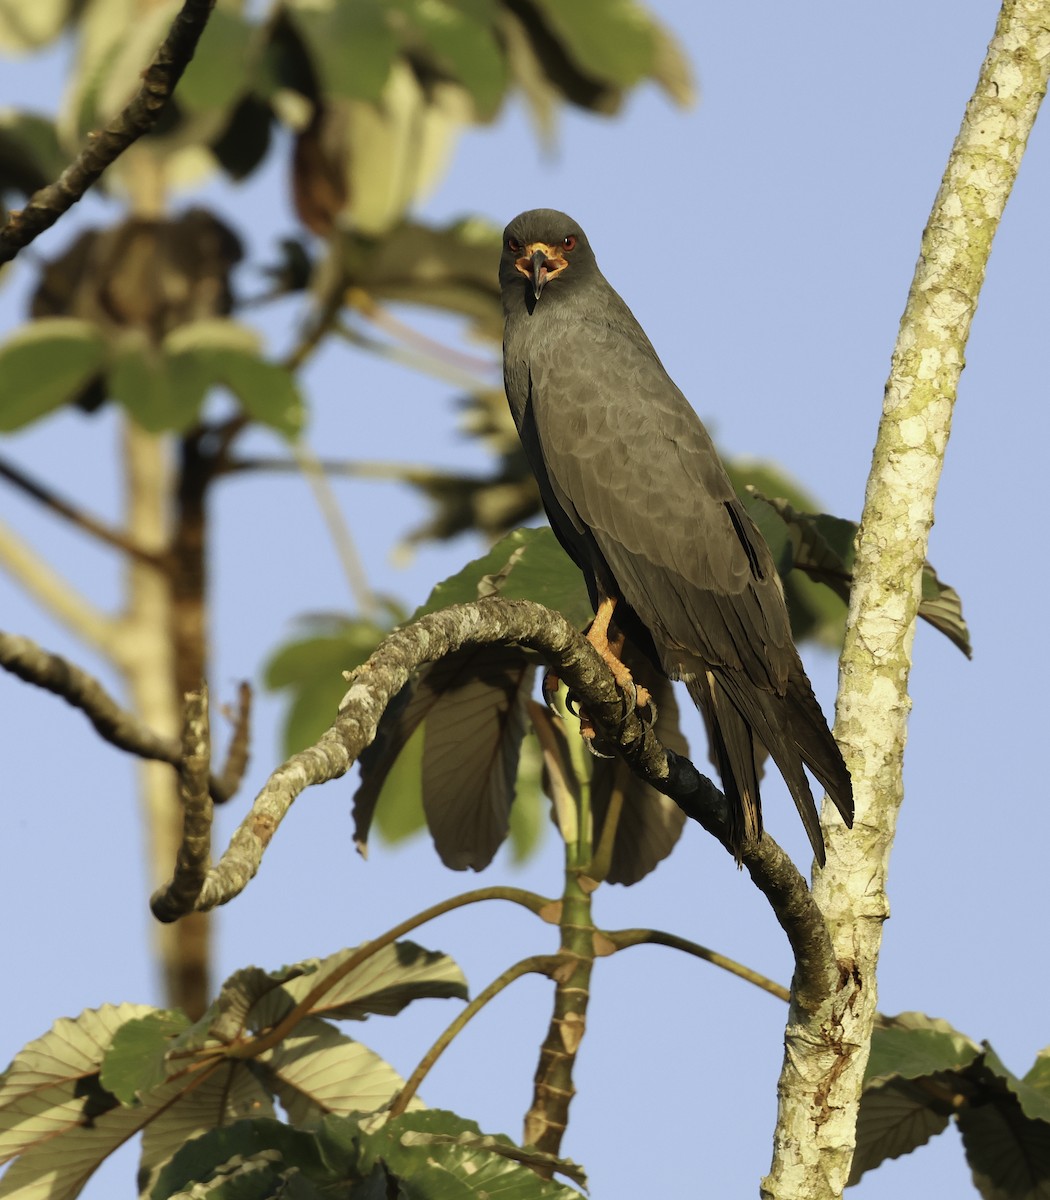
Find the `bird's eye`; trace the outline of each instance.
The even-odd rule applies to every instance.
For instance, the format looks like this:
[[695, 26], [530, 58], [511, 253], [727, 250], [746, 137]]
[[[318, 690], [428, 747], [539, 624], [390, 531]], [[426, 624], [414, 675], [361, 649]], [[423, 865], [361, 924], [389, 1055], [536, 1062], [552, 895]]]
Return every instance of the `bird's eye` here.
[[506, 243], [508, 250], [515, 254], [520, 254], [523, 249], [522, 243], [515, 238], [512, 237], [508, 237]]
[[577, 243], [577, 237], [574, 235], [568, 235], [563, 239], [562, 246], [567, 251], [572, 251], [575, 247]]

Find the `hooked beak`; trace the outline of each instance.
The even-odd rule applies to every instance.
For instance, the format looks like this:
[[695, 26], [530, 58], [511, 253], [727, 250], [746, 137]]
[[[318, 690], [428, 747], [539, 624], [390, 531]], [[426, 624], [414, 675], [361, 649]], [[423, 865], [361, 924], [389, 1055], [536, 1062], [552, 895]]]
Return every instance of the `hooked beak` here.
[[542, 290], [548, 278], [547, 255], [545, 249], [536, 249], [529, 260], [530, 266], [530, 277], [533, 288], [534, 297], [538, 300]]
[[523, 254], [515, 260], [515, 268], [527, 278], [531, 286], [534, 300], [538, 300], [544, 287], [549, 281], [568, 267], [568, 262], [559, 249], [544, 242], [532, 242], [525, 246]]

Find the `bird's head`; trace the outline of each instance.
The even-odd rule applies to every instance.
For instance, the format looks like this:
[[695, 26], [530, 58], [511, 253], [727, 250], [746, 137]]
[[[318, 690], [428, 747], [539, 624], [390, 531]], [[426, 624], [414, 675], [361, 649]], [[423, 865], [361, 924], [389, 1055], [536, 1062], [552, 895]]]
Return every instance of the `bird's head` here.
[[535, 209], [520, 214], [509, 223], [504, 232], [500, 277], [505, 306], [520, 303], [522, 297], [530, 314], [543, 294], [551, 297], [569, 295], [597, 269], [593, 253], [585, 234], [576, 222], [564, 213], [549, 209]]

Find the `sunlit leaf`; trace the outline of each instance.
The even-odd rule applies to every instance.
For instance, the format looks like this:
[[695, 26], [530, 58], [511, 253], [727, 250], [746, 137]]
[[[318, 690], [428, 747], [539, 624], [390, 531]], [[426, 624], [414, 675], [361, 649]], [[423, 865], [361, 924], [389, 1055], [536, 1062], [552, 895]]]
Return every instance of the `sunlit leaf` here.
[[24, 326], [0, 345], [0, 431], [7, 432], [17, 429], [70, 402], [102, 367], [106, 354], [105, 342], [99, 329], [90, 322], [71, 318], [38, 319]]
[[549, 528], [519, 529], [502, 539], [483, 557], [474, 561], [435, 587], [426, 603], [413, 615], [413, 619], [452, 604], [472, 601], [485, 594], [497, 594], [508, 599], [529, 599], [560, 612], [575, 626], [584, 627], [593, 616], [581, 573], [568, 557]]
[[150, 432], [183, 431], [189, 428], [197, 419], [207, 391], [208, 380], [198, 364], [190, 358], [173, 361], [146, 340], [144, 335], [130, 331], [119, 340], [108, 376], [109, 389], [114, 400], [123, 405], [144, 429]]
[[894, 1078], [913, 1078], [948, 1070], [959, 1070], [973, 1062], [981, 1052], [978, 1045], [944, 1021], [921, 1013], [905, 1013], [887, 1020], [886, 1024], [874, 1029], [865, 1079], [865, 1087]]
[[[298, 1024], [295, 1031], [274, 1048], [260, 1055], [256, 1060], [270, 1086], [276, 1094], [294, 1126], [313, 1126], [325, 1115], [376, 1111], [386, 1104], [403, 1088], [404, 1080], [384, 1059], [366, 1047], [344, 1035], [323, 1019], [307, 1018]], [[417, 1099], [412, 1107], [422, 1107]]]
[[36, 49], [56, 38], [62, 30], [74, 6], [72, 0], [32, 0], [31, 4], [24, 0], [0, 0], [0, 50], [9, 53], [21, 53]]

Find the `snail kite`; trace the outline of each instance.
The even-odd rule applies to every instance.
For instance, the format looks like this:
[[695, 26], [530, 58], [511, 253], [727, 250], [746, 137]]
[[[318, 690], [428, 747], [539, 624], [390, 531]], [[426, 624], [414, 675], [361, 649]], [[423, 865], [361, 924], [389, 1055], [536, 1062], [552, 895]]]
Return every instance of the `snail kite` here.
[[705, 718], [731, 812], [731, 842], [737, 854], [762, 831], [757, 761], [768, 751], [790, 788], [819, 863], [824, 864], [823, 838], [804, 764], [825, 788], [848, 826], [853, 820], [852, 784], [792, 641], [783, 593], [769, 547], [737, 497], [703, 423], [664, 369], [645, 332], [599, 269], [587, 237], [575, 220], [552, 209], [523, 212], [505, 228], [500, 274], [504, 316], [504, 380], [510, 407], [554, 533], [584, 574], [597, 617], [589, 635], [622, 679], [627, 678], [602, 636], [610, 621], [672, 678], [682, 679]]

